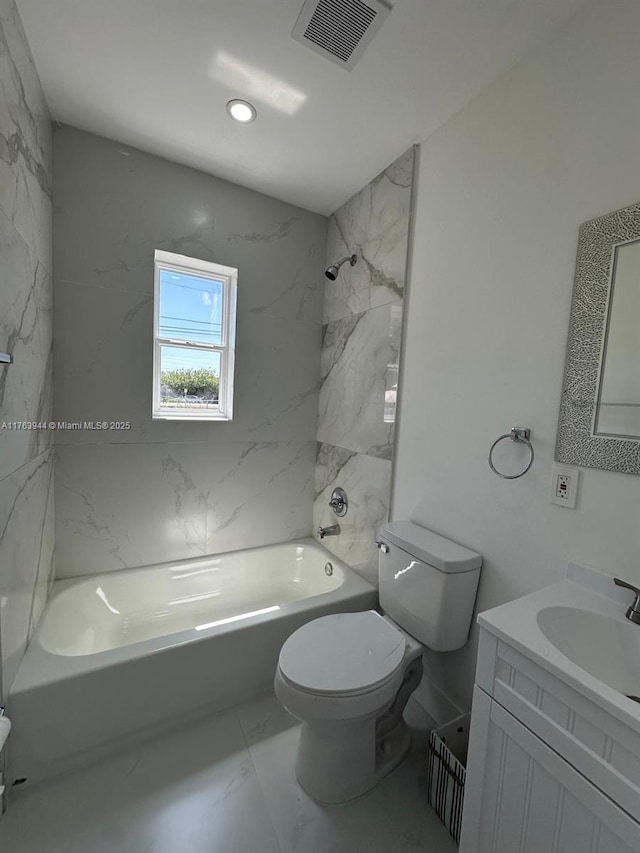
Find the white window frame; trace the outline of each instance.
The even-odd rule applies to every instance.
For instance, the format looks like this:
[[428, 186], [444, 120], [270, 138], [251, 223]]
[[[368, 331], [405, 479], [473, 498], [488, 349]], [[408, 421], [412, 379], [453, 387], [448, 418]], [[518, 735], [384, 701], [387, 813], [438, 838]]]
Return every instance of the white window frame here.
[[[238, 269], [156, 249], [154, 259], [154, 340], [153, 363], [153, 419], [197, 421], [231, 421], [233, 416], [237, 288]], [[188, 340], [161, 337], [159, 333], [160, 311], [160, 271], [168, 271], [212, 279], [223, 283], [223, 310], [221, 344], [209, 344]], [[162, 409], [160, 404], [161, 382], [160, 369], [162, 347], [192, 348], [196, 350], [220, 353], [219, 401], [218, 408], [199, 411]]]

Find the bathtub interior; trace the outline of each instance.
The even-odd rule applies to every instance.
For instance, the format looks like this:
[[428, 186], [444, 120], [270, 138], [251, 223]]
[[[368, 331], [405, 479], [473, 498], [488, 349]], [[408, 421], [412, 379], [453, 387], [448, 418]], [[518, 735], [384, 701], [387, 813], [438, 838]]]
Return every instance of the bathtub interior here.
[[89, 655], [188, 630], [201, 631], [279, 610], [285, 604], [327, 593], [336, 589], [344, 582], [344, 573], [339, 565], [332, 564], [333, 574], [329, 576], [325, 573], [326, 554], [314, 544], [289, 543], [281, 545], [164, 565], [116, 572], [112, 574], [59, 584], [51, 598], [39, 629], [39, 642], [44, 650], [57, 655]]

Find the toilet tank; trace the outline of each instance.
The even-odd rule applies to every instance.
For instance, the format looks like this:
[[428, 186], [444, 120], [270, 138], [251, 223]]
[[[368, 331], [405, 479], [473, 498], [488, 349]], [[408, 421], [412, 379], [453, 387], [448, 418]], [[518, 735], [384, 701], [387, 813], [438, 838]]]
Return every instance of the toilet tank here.
[[382, 610], [398, 624], [426, 646], [436, 651], [452, 651], [464, 645], [468, 638], [482, 562], [481, 556], [452, 541], [409, 521], [394, 521], [385, 526], [381, 532], [379, 549], [379, 596]]

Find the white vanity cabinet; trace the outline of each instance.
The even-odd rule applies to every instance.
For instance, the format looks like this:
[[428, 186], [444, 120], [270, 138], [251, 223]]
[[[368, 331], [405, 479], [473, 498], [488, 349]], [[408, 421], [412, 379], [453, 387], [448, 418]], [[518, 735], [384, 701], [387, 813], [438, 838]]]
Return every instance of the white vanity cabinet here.
[[473, 705], [460, 853], [640, 853], [640, 747], [637, 733], [523, 653], [483, 628], [481, 632]]

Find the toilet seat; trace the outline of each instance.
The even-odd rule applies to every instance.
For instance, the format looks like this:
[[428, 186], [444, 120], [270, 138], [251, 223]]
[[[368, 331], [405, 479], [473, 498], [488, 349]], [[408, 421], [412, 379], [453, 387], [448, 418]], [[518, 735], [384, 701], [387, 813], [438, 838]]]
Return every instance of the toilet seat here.
[[283, 645], [279, 659], [279, 670], [285, 681], [298, 690], [318, 696], [355, 696], [374, 691], [391, 680], [403, 664], [406, 645], [405, 636], [375, 611], [367, 611], [358, 613], [336, 614], [322, 617], [304, 625], [292, 634]]

